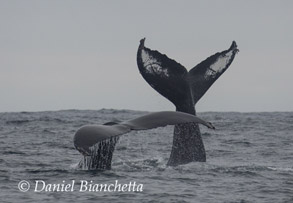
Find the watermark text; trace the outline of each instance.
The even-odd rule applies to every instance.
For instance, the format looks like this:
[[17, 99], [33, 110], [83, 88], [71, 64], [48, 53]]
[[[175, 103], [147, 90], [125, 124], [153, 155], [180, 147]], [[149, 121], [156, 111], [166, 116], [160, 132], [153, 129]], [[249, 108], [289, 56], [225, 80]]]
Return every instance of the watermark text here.
[[30, 190], [31, 191], [39, 193], [42, 192], [143, 192], [143, 184], [140, 184], [135, 181], [131, 181], [127, 183], [121, 183], [117, 180], [116, 180], [111, 183], [98, 183], [91, 180], [80, 180], [78, 181], [74, 180], [66, 181], [64, 180], [58, 183], [49, 183], [43, 180], [37, 180], [29, 182], [25, 180], [21, 180], [18, 185], [18, 189], [22, 192], [26, 192]]

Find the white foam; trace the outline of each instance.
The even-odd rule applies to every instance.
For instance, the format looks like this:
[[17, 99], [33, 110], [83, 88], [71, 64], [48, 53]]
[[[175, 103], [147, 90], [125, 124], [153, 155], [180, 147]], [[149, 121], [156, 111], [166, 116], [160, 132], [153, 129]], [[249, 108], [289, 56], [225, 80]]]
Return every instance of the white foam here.
[[280, 167], [269, 167], [267, 168], [275, 171], [286, 171], [293, 172], [293, 168], [288, 167], [284, 168]]

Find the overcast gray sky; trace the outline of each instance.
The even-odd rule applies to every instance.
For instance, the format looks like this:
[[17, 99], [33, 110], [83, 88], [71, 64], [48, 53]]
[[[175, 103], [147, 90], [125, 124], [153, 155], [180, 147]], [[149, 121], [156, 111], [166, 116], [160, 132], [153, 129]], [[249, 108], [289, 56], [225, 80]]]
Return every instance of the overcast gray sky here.
[[188, 70], [212, 54], [228, 48], [235, 39], [240, 51], [230, 67], [214, 84], [197, 105], [197, 111], [293, 111], [292, 81], [293, 71], [292, 63], [293, 55], [293, 1], [187, 1], [159, 1], [155, 0], [141, 1], [135, 0], [121, 1], [53, 0], [32, 1], [0, 0], [0, 111], [36, 111], [70, 109], [91, 109], [110, 108], [154, 111], [165, 110], [174, 110], [174, 106], [149, 86], [140, 75], [136, 63], [136, 54], [140, 39], [146, 37], [146, 47], [160, 51], [185, 66]]

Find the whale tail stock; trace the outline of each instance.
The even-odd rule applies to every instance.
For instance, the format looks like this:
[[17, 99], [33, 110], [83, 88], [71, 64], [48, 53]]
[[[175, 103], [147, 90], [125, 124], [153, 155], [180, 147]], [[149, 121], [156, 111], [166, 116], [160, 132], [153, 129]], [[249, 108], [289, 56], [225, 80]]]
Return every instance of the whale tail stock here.
[[[137, 54], [137, 64], [140, 72], [143, 77], [149, 84], [153, 88], [163, 96], [173, 103], [178, 111], [196, 115], [195, 105], [216, 80], [225, 72], [232, 62], [235, 56], [238, 51], [236, 42], [234, 40], [229, 49], [215, 54], [209, 57], [194, 67], [188, 72], [185, 67], [180, 64], [157, 51], [152, 50], [144, 46], [145, 38], [140, 41], [140, 43]], [[189, 124], [176, 124], [174, 130], [173, 145], [168, 165], [176, 165], [188, 163], [192, 161], [206, 161], [206, 155], [199, 128], [197, 123]]]

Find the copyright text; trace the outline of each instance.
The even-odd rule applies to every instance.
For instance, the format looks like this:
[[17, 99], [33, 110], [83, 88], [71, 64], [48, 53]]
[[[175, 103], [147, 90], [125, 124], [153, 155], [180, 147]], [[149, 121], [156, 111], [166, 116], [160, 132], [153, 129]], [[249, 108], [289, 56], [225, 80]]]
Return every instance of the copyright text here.
[[82, 192], [143, 192], [143, 184], [139, 184], [135, 181], [131, 181], [128, 183], [119, 183], [119, 181], [115, 179], [115, 182], [111, 183], [97, 183], [91, 180], [90, 181], [86, 180], [78, 180], [80, 181], [73, 180], [67, 181], [63, 180], [62, 182], [58, 183], [47, 183], [46, 181], [42, 180], [36, 180], [33, 182], [29, 182], [25, 180], [21, 180], [18, 185], [18, 189], [22, 192], [26, 192], [30, 190], [30, 189], [34, 192], [75, 192], [73, 191]]

